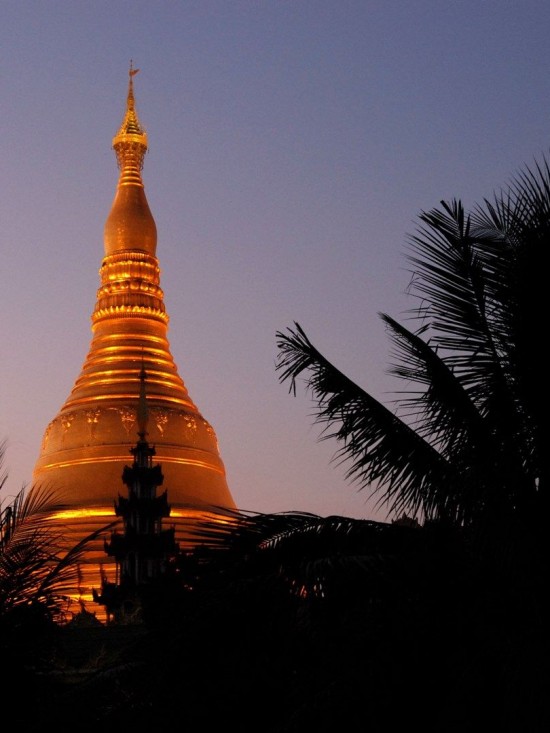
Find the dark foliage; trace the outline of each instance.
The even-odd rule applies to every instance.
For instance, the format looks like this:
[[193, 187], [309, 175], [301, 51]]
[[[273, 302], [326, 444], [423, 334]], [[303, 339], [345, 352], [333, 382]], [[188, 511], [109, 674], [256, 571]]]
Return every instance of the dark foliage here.
[[545, 388], [541, 352], [543, 341], [539, 318], [544, 306], [543, 278], [545, 254], [550, 238], [550, 171], [547, 163], [520, 174], [506, 191], [467, 214], [460, 202], [442, 203], [440, 208], [421, 215], [419, 231], [411, 240], [412, 277], [410, 291], [417, 304], [410, 314], [419, 327], [412, 331], [387, 315], [382, 315], [395, 349], [394, 375], [403, 381], [405, 390], [397, 394], [398, 410], [391, 410], [340, 372], [312, 343], [299, 323], [276, 336], [279, 352], [277, 367], [282, 382], [288, 381], [293, 392], [302, 377], [316, 404], [316, 422], [323, 427], [322, 438], [335, 440], [341, 445], [335, 458], [348, 464], [347, 476], [378, 495], [389, 511], [476, 529], [481, 539], [495, 532], [499, 543], [507, 533], [516, 553], [531, 540], [546, 535], [545, 526], [548, 513], [548, 492], [544, 461], [542, 396]]
[[480, 564], [463, 534], [434, 523], [421, 527], [399, 522], [392, 524], [304, 514], [249, 515], [236, 513], [222, 544], [219, 525], [204, 526], [201, 545], [181, 561], [182, 582], [176, 595], [159, 593], [148, 598], [147, 624], [141, 627], [63, 628], [56, 641], [56, 663], [35, 691], [36, 708], [20, 711], [19, 722], [28, 730], [40, 730], [45, 720], [58, 720], [59, 710], [86, 729], [170, 726], [229, 728], [240, 733], [351, 730], [387, 731], [418, 723], [424, 730], [457, 732], [478, 727], [503, 731], [544, 731], [548, 720], [542, 702], [548, 680], [548, 647], [541, 633], [546, 623], [532, 618], [533, 605], [505, 575], [498, 575], [490, 564]]

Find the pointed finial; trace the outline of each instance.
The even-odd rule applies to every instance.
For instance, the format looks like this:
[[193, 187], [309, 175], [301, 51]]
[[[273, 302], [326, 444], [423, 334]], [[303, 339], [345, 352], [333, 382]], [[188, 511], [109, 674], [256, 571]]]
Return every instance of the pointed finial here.
[[148, 205], [145, 195], [143, 182], [141, 174], [144, 157], [147, 151], [147, 134], [140, 124], [134, 103], [133, 78], [138, 71], [130, 60], [128, 75], [128, 93], [124, 118], [120, 127], [112, 142], [120, 174], [115, 198], [104, 228], [104, 248], [106, 255], [125, 250], [140, 250], [155, 255], [157, 239], [156, 226]]
[[145, 383], [147, 376], [144, 366], [143, 353], [142, 355], [142, 362], [141, 369], [139, 373], [140, 385], [140, 391], [137, 411], [138, 435], [143, 442], [146, 438], [147, 432], [148, 415], [146, 396], [146, 385]]
[[129, 85], [128, 92], [127, 109], [133, 109], [134, 107], [133, 80], [133, 78], [139, 71], [139, 69], [133, 69], [133, 60], [130, 60], [129, 75]]
[[132, 163], [136, 163], [141, 170], [143, 163], [143, 157], [147, 150], [147, 135], [139, 121], [135, 107], [135, 102], [133, 84], [133, 78], [140, 70], [133, 67], [133, 61], [130, 60], [129, 72], [128, 91], [125, 115], [121, 126], [113, 139], [113, 147], [117, 155], [117, 160], [120, 168], [123, 168], [129, 157]]

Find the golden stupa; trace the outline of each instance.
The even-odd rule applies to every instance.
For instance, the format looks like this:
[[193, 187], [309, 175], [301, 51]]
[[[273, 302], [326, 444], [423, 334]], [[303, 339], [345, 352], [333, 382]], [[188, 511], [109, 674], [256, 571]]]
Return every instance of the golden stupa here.
[[[100, 285], [92, 318], [92, 339], [88, 355], [70, 394], [57, 415], [46, 428], [33, 476], [33, 487], [49, 486], [60, 493], [67, 509], [53, 519], [63, 527], [69, 546], [115, 519], [114, 502], [123, 490], [122, 473], [137, 439], [141, 369], [147, 372], [147, 399], [149, 418], [149, 442], [156, 448], [156, 461], [161, 464], [171, 512], [168, 523], [176, 528], [176, 539], [183, 540], [189, 519], [236, 507], [228, 486], [214, 430], [193, 403], [174, 362], [167, 337], [168, 319], [160, 286], [160, 269], [156, 255], [157, 231], [145, 194], [141, 173], [148, 138], [137, 117], [132, 79], [138, 71], [130, 66], [127, 105], [122, 125], [113, 140], [120, 175], [114, 200], [104, 228], [104, 256], [100, 270]], [[74, 600], [93, 612], [92, 589], [100, 586], [102, 577], [114, 578], [114, 565], [105, 553], [102, 537], [91, 545], [81, 569], [80, 587], [74, 591]]]

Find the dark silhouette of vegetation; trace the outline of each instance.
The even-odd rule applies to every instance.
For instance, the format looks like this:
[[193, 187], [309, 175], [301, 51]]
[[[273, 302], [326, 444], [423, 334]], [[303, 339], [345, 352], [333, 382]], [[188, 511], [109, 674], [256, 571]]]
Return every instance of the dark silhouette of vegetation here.
[[385, 503], [394, 521], [382, 522], [288, 512], [270, 515], [237, 511], [189, 528], [193, 550], [183, 551], [163, 581], [143, 589], [143, 625], [98, 628], [85, 613], [59, 630], [46, 664], [34, 678], [35, 709], [18, 711], [17, 721], [28, 730], [42, 730], [45, 721], [75, 720], [91, 730], [184, 725], [188, 730], [230, 728], [241, 733], [280, 733], [367, 730], [379, 733], [415, 726], [436, 733], [462, 733], [466, 730], [547, 731], [550, 722], [545, 699], [550, 679], [545, 580], [547, 544], [547, 488], [543, 448], [541, 328], [543, 252], [550, 239], [550, 168], [544, 163], [520, 173], [507, 189], [468, 214], [458, 200], [421, 215], [419, 230], [411, 239], [413, 330], [383, 314], [397, 354], [393, 373], [405, 383], [396, 409], [390, 409], [344, 375], [316, 349], [300, 324], [277, 334], [279, 377], [295, 392], [301, 378], [313, 397], [322, 438], [338, 442], [337, 460], [348, 464], [347, 476]]
[[143, 627], [65, 628], [58, 638], [57, 662], [37, 693], [40, 716], [27, 709], [21, 721], [29, 729], [38, 730], [44, 719], [55, 720], [61, 708], [68, 717], [85, 714], [88, 727], [188, 725], [189, 729], [230, 726], [241, 733], [344, 729], [395, 730], [420, 719], [424, 730], [456, 732], [474, 728], [541, 731], [546, 729], [547, 648], [540, 633], [546, 621], [532, 617], [530, 605], [517, 592], [517, 586], [487, 563], [480, 563], [463, 536], [433, 522], [416, 527], [407, 522], [386, 523], [294, 513], [251, 515], [237, 512], [225, 533], [218, 522], [203, 526], [196, 550], [181, 557], [182, 579], [178, 594], [151, 594]]
[[341, 442], [338, 458], [351, 462], [347, 476], [378, 492], [390, 510], [485, 530], [501, 521], [531, 526], [536, 517], [547, 513], [548, 503], [542, 441], [543, 413], [540, 397], [545, 387], [537, 323], [544, 304], [544, 255], [550, 236], [550, 171], [546, 163], [533, 173], [528, 170], [505, 192], [468, 214], [458, 200], [421, 215], [422, 226], [412, 240], [412, 275], [410, 291], [420, 302], [411, 314], [420, 327], [411, 331], [386, 314], [382, 315], [394, 344], [397, 360], [392, 372], [405, 382], [405, 391], [398, 395], [399, 411], [394, 413], [341, 373], [315, 348], [299, 324], [278, 336], [280, 378], [295, 392], [298, 378], [303, 377], [317, 404], [316, 422], [324, 426], [325, 437]]
[[[347, 464], [347, 477], [372, 492], [391, 514], [405, 513], [441, 533], [445, 543], [450, 542], [460, 567], [453, 604], [461, 613], [433, 617], [429, 589], [419, 595], [420, 608], [429, 620], [426, 650], [428, 657], [440, 643], [446, 655], [426, 678], [433, 685], [429, 702], [456, 720], [440, 724], [447, 730], [474, 725], [476, 709], [487, 716], [486, 724], [508, 730], [542, 730], [549, 720], [543, 709], [544, 685], [548, 683], [547, 599], [544, 587], [548, 548], [548, 491], [543, 434], [544, 359], [540, 358], [544, 339], [539, 318], [544, 311], [545, 253], [550, 242], [550, 170], [546, 161], [520, 172], [507, 189], [467, 213], [460, 201], [453, 201], [421, 215], [419, 229], [411, 239], [411, 294], [417, 303], [409, 314], [416, 327], [410, 330], [387, 314], [381, 314], [394, 346], [393, 374], [404, 382], [404, 389], [396, 395], [397, 409], [390, 409], [344, 375], [315, 347], [300, 324], [277, 334], [279, 378], [295, 393], [300, 378], [315, 402], [315, 422], [322, 427], [321, 438], [336, 440], [340, 445], [334, 460]], [[440, 684], [453, 685], [464, 699], [450, 700]], [[445, 553], [441, 571], [451, 576], [458, 570]], [[444, 622], [444, 635], [437, 634], [438, 621]], [[446, 668], [452, 659], [455, 670]]]
[[[38, 701], [49, 687], [43, 675], [51, 673], [61, 627], [68, 620], [69, 590], [75, 587], [79, 572], [79, 564], [86, 546], [97, 534], [92, 535], [67, 551], [61, 530], [55, 529], [48, 519], [51, 514], [66, 508], [53, 489], [37, 487], [33, 492], [27, 492], [24, 486], [8, 503], [0, 503], [0, 659], [8, 673], [2, 677], [1, 693], [5, 700], [11, 700], [14, 695], [19, 696], [22, 689]], [[24, 709], [24, 716], [39, 714], [39, 708]], [[0, 467], [3, 463], [5, 443], [0, 444]], [[3, 472], [0, 488], [5, 484], [8, 475]]]
[[23, 487], [7, 507], [0, 507], [0, 619], [7, 623], [32, 609], [32, 613], [39, 613], [48, 621], [64, 622], [64, 609], [68, 601], [67, 590], [77, 577], [77, 563], [82, 553], [82, 546], [75, 547], [63, 557], [59, 552], [61, 535], [46, 522], [50, 513], [62, 510], [62, 505], [56, 501], [54, 491], [40, 489], [28, 495]]

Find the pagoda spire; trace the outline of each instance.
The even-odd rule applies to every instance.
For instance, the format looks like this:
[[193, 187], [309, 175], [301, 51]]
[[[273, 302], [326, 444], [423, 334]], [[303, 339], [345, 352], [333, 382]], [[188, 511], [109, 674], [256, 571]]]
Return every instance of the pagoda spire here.
[[[139, 491], [132, 478], [140, 478], [140, 492], [161, 486], [160, 475], [148, 473], [143, 482], [140, 471], [152, 465], [152, 455], [157, 455], [170, 490], [173, 510], [169, 519], [176, 529], [177, 541], [189, 544], [190, 522], [200, 522], [204, 516], [235, 507], [214, 431], [191, 398], [172, 355], [167, 334], [169, 319], [160, 282], [160, 264], [156, 254], [157, 234], [141, 176], [144, 156], [147, 149], [147, 136], [137, 116], [134, 85], [137, 71], [130, 63], [123, 119], [112, 141], [119, 168], [119, 177], [111, 209], [105, 222], [104, 245], [99, 272], [100, 283], [91, 319], [92, 336], [89, 349], [69, 395], [45, 430], [32, 481], [36, 487], [46, 484], [63, 490], [67, 509], [52, 518], [53, 525], [62, 527], [68, 548], [116, 518], [131, 520], [130, 516], [114, 511], [121, 473], [132, 482], [132, 491]], [[70, 593], [78, 609], [81, 599], [92, 600], [91, 591], [100, 573], [109, 579], [115, 575], [116, 557], [106, 560], [99, 536], [84, 553], [78, 585]], [[138, 466], [127, 469], [127, 453], [137, 430], [141, 434], [132, 451], [138, 449]]]
[[139, 121], [136, 109], [133, 82], [133, 78], [139, 71], [139, 69], [134, 69], [132, 60], [130, 62], [128, 88], [126, 108], [125, 114], [121, 126], [113, 139], [113, 147], [117, 155], [117, 160], [121, 169], [124, 167], [125, 157], [130, 147], [136, 146], [138, 154], [141, 150], [140, 169], [143, 164], [143, 157], [147, 150], [147, 135]]
[[152, 255], [156, 255], [157, 235], [156, 225], [148, 204], [141, 175], [144, 157], [148, 148], [147, 135], [138, 118], [135, 102], [133, 78], [138, 72], [130, 63], [126, 108], [122, 123], [111, 144], [115, 152], [120, 175], [114, 200], [104, 228], [104, 249], [107, 256], [120, 252], [139, 251]]
[[146, 377], [147, 377], [142, 358], [142, 364], [139, 376], [140, 380], [140, 388], [137, 412], [138, 434], [140, 441], [146, 441], [148, 433], [147, 431], [148, 417], [146, 394]]

